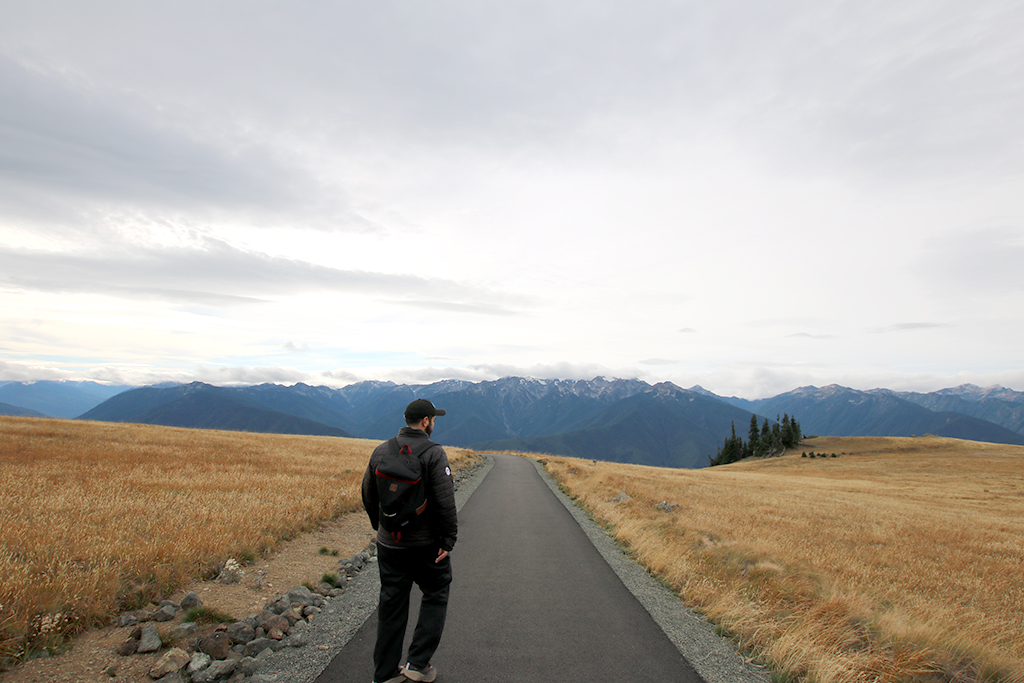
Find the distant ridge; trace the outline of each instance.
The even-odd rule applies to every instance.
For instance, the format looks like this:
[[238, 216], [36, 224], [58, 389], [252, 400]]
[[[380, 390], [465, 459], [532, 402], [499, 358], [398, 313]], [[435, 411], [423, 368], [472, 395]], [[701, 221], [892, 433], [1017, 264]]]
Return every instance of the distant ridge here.
[[92, 382], [82, 382], [41, 380], [32, 382], [7, 382], [0, 386], [0, 402], [33, 410], [42, 415], [65, 418], [73, 418], [115, 395], [131, 388], [126, 386], [110, 386]]
[[754, 410], [772, 415], [784, 412], [798, 416], [805, 434], [836, 436], [912, 436], [928, 434], [971, 440], [1024, 445], [1024, 435], [1002, 425], [961, 412], [932, 410], [891, 391], [879, 390], [864, 392], [833, 384], [825, 387], [802, 387], [769, 399], [750, 402]]
[[48, 416], [33, 410], [19, 406], [12, 405], [0, 402], [0, 415], [9, 416], [36, 417], [48, 417]]
[[613, 461], [681, 467], [705, 467], [734, 427], [745, 436], [752, 414], [761, 422], [787, 414], [799, 420], [804, 433], [826, 436], [906, 436], [930, 434], [979, 441], [1024, 445], [1024, 394], [1000, 387], [980, 388], [969, 384], [928, 394], [884, 390], [860, 391], [836, 385], [801, 388], [770, 398], [755, 401], [719, 396], [697, 385], [686, 390], [668, 382], [652, 385], [637, 379], [542, 380], [517, 376], [475, 383], [455, 379], [415, 386], [369, 380], [338, 389], [303, 384], [218, 387], [199, 382], [138, 388], [112, 396], [84, 413], [82, 419], [140, 422], [178, 426], [387, 439], [403, 424], [402, 411], [416, 397], [428, 398], [449, 412], [438, 422], [433, 438], [448, 445], [497, 450], [527, 450]]
[[249, 403], [244, 398], [245, 392], [229, 388], [221, 388], [198, 382], [162, 389], [142, 388], [120, 394], [82, 415], [80, 419], [120, 422], [130, 422], [171, 426], [257, 432], [351, 437], [351, 434], [341, 429]]
[[655, 466], [695, 468], [706, 466], [710, 455], [714, 453], [735, 422], [741, 429], [750, 422], [751, 413], [729, 405], [716, 398], [682, 389], [671, 383], [665, 382], [616, 402], [580, 423], [576, 430], [551, 436], [500, 440], [475, 444], [476, 449], [492, 450], [532, 451]]

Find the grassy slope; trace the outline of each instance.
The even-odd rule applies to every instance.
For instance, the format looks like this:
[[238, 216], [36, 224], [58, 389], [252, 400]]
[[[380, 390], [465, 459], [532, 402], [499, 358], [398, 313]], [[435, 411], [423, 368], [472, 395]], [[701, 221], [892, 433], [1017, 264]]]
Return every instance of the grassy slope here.
[[[376, 441], [353, 439], [200, 430], [132, 424], [0, 417], [0, 556], [0, 659], [23, 656], [26, 647], [41, 647], [58, 642], [63, 636], [105, 621], [113, 612], [155, 599], [208, 572], [229, 557], [251, 558], [324, 520], [362, 509], [359, 488], [363, 470]], [[448, 448], [449, 458], [456, 469], [475, 458], [469, 451]]]
[[[548, 470], [643, 563], [689, 602], [774, 666], [796, 679], [821, 681], [980, 680], [991, 674], [995, 680], [1024, 681], [1024, 570], [1024, 448], [937, 438], [860, 438], [817, 438], [802, 449], [841, 454], [839, 458], [805, 459], [798, 452], [781, 458], [695, 471], [661, 469], [549, 457]], [[653, 505], [664, 500], [681, 506], [671, 513], [657, 511]], [[610, 502], [621, 491], [632, 497], [625, 503]]]

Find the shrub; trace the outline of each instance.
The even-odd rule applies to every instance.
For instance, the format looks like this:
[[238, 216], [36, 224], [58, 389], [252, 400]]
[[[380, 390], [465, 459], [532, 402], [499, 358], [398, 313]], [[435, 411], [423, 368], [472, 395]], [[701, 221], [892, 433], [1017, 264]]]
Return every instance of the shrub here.
[[204, 606], [197, 606], [186, 611], [182, 621], [189, 622], [213, 624], [226, 623], [231, 623], [235, 621], [234, 617], [210, 607]]

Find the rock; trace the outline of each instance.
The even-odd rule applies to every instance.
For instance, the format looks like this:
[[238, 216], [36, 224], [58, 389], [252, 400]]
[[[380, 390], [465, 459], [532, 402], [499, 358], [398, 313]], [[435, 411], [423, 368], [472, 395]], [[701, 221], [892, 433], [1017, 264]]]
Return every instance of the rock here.
[[179, 672], [173, 672], [161, 677], [158, 681], [158, 683], [185, 683], [183, 678]]
[[257, 656], [264, 650], [272, 647], [271, 640], [267, 638], [258, 638], [246, 644], [244, 654], [247, 656]]
[[249, 642], [255, 638], [255, 628], [244, 621], [232, 623], [228, 628], [227, 632], [233, 644], [244, 644]]
[[200, 641], [199, 650], [209, 655], [215, 660], [222, 660], [226, 658], [230, 651], [232, 645], [230, 636], [226, 632], [220, 631], [207, 636]]
[[281, 614], [288, 622], [290, 626], [302, 620], [303, 616], [300, 610], [305, 609], [305, 608], [297, 603]]
[[291, 623], [287, 618], [281, 615], [273, 615], [263, 619], [260, 623], [260, 625], [267, 634], [276, 629], [286, 634], [290, 629]]
[[241, 673], [246, 676], [252, 676], [257, 673], [261, 662], [254, 657], [245, 657], [239, 661], [236, 671]]
[[277, 640], [279, 641], [283, 639], [285, 635], [281, 629], [277, 628], [271, 628], [268, 633], [268, 637], [273, 640]]
[[661, 502], [656, 504], [655, 503], [654, 508], [660, 511], [667, 512], [671, 512], [678, 508], [680, 504], [673, 503], [669, 504], [666, 500]]
[[126, 614], [124, 615], [120, 615], [117, 622], [119, 627], [124, 627], [133, 626], [138, 624], [138, 617], [134, 614]]
[[239, 583], [243, 577], [244, 573], [239, 562], [233, 558], [229, 558], [218, 576], [217, 581], [226, 584], [232, 584]]
[[323, 597], [317, 595], [305, 586], [300, 586], [288, 591], [287, 596], [289, 603], [298, 603], [304, 606], [312, 604], [322, 604]]
[[171, 673], [178, 672], [190, 662], [190, 656], [182, 649], [176, 647], [169, 650], [161, 656], [149, 671], [150, 678], [155, 679], [159, 679]]
[[619, 503], [631, 500], [632, 498], [624, 492], [621, 492], [613, 498], [611, 502], [615, 503]]
[[209, 655], [200, 651], [198, 651], [193, 653], [187, 667], [187, 673], [191, 676], [205, 669], [211, 665], [213, 660]]
[[116, 649], [117, 654], [127, 657], [136, 653], [139, 645], [139, 640], [134, 638], [129, 637], [129, 638], [119, 645]]
[[170, 636], [172, 640], [184, 640], [196, 634], [198, 630], [197, 624], [193, 622], [182, 622], [175, 627], [171, 633]]
[[331, 592], [335, 587], [329, 583], [325, 582], [321, 582], [314, 588], [314, 592], [320, 595], [325, 597], [329, 596]]
[[187, 610], [202, 606], [202, 602], [194, 591], [189, 591], [182, 599], [180, 606], [182, 610]]
[[168, 604], [160, 607], [153, 615], [153, 620], [157, 622], [166, 622], [174, 619], [178, 610], [176, 605], [172, 604]]
[[285, 595], [279, 595], [273, 600], [267, 603], [264, 609], [264, 614], [272, 613], [273, 614], [280, 614], [290, 607], [290, 602]]
[[303, 609], [302, 613], [304, 617], [312, 617], [322, 612], [322, 610], [318, 607], [310, 605], [304, 608]]
[[297, 648], [304, 647], [307, 643], [306, 634], [293, 634], [284, 639], [283, 644], [287, 647]]
[[157, 651], [162, 645], [162, 641], [155, 625], [151, 623], [145, 623], [141, 630], [137, 653], [142, 654]]
[[198, 672], [192, 676], [192, 683], [212, 683], [221, 679], [225, 679], [231, 675], [237, 666], [237, 661], [229, 659], [227, 660], [215, 661], [208, 667]]

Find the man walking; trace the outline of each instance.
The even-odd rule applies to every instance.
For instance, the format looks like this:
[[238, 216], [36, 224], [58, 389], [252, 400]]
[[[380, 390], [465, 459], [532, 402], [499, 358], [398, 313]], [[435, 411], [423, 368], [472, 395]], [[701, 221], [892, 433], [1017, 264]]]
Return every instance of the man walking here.
[[[436, 680], [436, 672], [430, 661], [439, 643], [444, 626], [452, 574], [449, 554], [457, 540], [457, 520], [453, 481], [445, 450], [429, 440], [437, 417], [446, 414], [426, 399], [416, 399], [405, 410], [406, 427], [401, 429], [396, 438], [382, 444], [373, 451], [362, 484], [363, 503], [377, 536], [378, 563], [381, 583], [377, 638], [374, 653], [374, 683], [403, 683], [407, 680], [428, 682]], [[382, 510], [385, 497], [400, 487], [422, 486], [424, 501], [406, 514]], [[401, 666], [404, 637], [408, 620], [411, 587], [415, 582], [423, 593], [419, 616], [409, 648], [406, 666]], [[404, 457], [416, 472], [405, 475], [393, 475], [390, 465]]]

